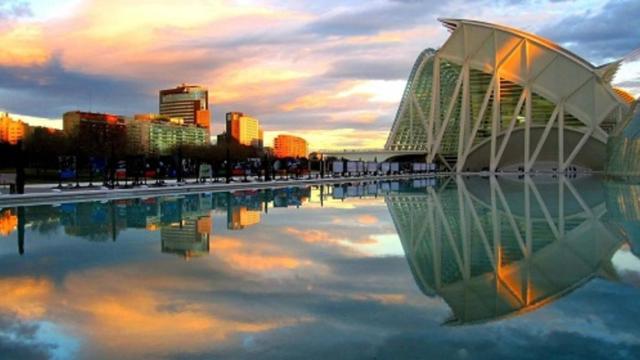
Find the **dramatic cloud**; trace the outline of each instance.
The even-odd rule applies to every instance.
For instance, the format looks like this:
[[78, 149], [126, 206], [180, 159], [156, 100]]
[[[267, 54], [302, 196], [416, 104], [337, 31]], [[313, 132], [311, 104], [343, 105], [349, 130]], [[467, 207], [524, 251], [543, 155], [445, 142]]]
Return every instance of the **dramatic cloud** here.
[[407, 57], [393, 59], [388, 58], [372, 59], [351, 59], [338, 61], [332, 64], [332, 69], [325, 74], [330, 77], [353, 79], [386, 80], [406, 80], [408, 77], [408, 69], [411, 69], [411, 64]]
[[[66, 69], [57, 57], [55, 57], [45, 63], [28, 67], [14, 66], [0, 67], [0, 83], [4, 89], [0, 91], [7, 93], [5, 106], [10, 108], [18, 106], [24, 103], [31, 102], [30, 113], [36, 116], [60, 116], [63, 112], [78, 109], [91, 109], [97, 111], [117, 113], [123, 112], [128, 113], [138, 110], [151, 109], [155, 103], [140, 87], [144, 86], [131, 81], [122, 80], [104, 75], [97, 75], [87, 74]], [[37, 98], [36, 104], [32, 101]]]
[[[408, 74], [415, 59], [424, 48], [440, 46], [449, 33], [437, 22], [437, 17], [464, 17], [506, 24], [545, 35], [568, 46], [593, 62], [618, 57], [637, 47], [638, 29], [618, 24], [633, 24], [639, 15], [637, 1], [598, 3], [590, 0], [564, 1], [535, 0], [531, 1], [491, 1], [379, 0], [367, 2], [346, 1], [220, 0], [149, 1], [135, 2], [124, 0], [67, 0], [53, 3], [46, 0], [19, 1], [0, 0], [0, 109], [21, 115], [60, 119], [63, 112], [77, 108], [128, 115], [157, 111], [157, 91], [185, 82], [204, 85], [210, 88], [214, 133], [222, 132], [224, 114], [229, 111], [243, 111], [259, 118], [266, 130], [272, 134], [283, 132], [312, 136], [311, 148], [350, 148], [363, 146], [382, 147], [393, 120]], [[620, 81], [634, 81], [640, 78], [636, 73], [622, 75]], [[340, 136], [348, 133], [362, 136]]]
[[374, 35], [386, 30], [394, 30], [410, 28], [422, 22], [433, 19], [444, 3], [439, 1], [424, 1], [412, 2], [395, 2], [387, 3], [373, 2], [359, 7], [339, 8], [323, 16], [308, 25], [307, 30], [317, 34], [338, 36], [367, 35]]
[[594, 62], [601, 62], [621, 58], [636, 49], [640, 48], [640, 26], [624, 26], [637, 23], [640, 18], [640, 2], [633, 0], [611, 0], [599, 9], [594, 10], [590, 9], [579, 11], [580, 13], [561, 18], [554, 24], [546, 27], [540, 33], [566, 46]]

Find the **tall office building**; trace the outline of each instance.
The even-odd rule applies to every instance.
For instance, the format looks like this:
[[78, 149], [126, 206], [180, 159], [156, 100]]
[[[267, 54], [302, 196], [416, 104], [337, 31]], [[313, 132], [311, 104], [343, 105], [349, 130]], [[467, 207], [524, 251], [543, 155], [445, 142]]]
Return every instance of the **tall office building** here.
[[15, 145], [18, 141], [24, 139], [27, 128], [27, 125], [21, 121], [12, 119], [7, 112], [3, 114], [0, 114], [0, 142], [6, 142]]
[[277, 136], [274, 140], [274, 152], [275, 156], [279, 158], [290, 157], [306, 157], [308, 153], [308, 146], [307, 141], [300, 137], [289, 135], [282, 134]]
[[226, 133], [228, 139], [234, 140], [243, 145], [252, 146], [259, 148], [263, 148], [263, 130], [259, 123], [258, 119], [251, 117], [240, 112], [230, 112], [226, 114]]
[[208, 90], [200, 86], [183, 84], [172, 89], [161, 90], [159, 93], [159, 114], [173, 118], [180, 118], [184, 119], [184, 123], [188, 125], [196, 125], [208, 129], [210, 128], [210, 114], [208, 98]]

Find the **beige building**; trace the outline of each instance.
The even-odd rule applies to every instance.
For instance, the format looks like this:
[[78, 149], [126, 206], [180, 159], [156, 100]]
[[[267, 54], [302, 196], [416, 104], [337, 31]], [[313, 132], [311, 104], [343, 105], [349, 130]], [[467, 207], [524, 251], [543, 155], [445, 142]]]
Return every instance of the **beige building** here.
[[263, 131], [258, 119], [252, 117], [240, 112], [231, 112], [226, 114], [226, 133], [228, 138], [234, 140], [243, 145], [252, 146], [259, 148], [262, 148], [263, 144]]
[[0, 114], [0, 142], [4, 142], [9, 143], [14, 145], [20, 140], [24, 139], [27, 129], [27, 124], [19, 120], [15, 120], [10, 117], [8, 113], [3, 113], [5, 114]]
[[260, 223], [261, 217], [261, 211], [257, 210], [250, 210], [243, 206], [244, 207], [236, 207], [229, 210], [228, 217], [228, 229], [233, 230], [239, 230]]

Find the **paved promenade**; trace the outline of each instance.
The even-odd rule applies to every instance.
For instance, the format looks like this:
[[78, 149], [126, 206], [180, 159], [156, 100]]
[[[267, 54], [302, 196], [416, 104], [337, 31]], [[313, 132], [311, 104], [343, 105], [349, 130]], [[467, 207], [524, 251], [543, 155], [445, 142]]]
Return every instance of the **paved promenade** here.
[[80, 187], [76, 189], [75, 184], [58, 189], [56, 184], [28, 184], [25, 188], [25, 194], [0, 194], [0, 207], [5, 207], [25, 205], [53, 204], [58, 203], [129, 198], [146, 197], [206, 192], [218, 192], [244, 190], [252, 190], [323, 184], [330, 184], [369, 181], [397, 180], [402, 179], [432, 177], [437, 175], [431, 174], [402, 174], [402, 175], [325, 178], [312, 178], [281, 180], [280, 179], [267, 182], [254, 179], [244, 183], [238, 179], [232, 183], [218, 182], [196, 183], [196, 179], [190, 179], [181, 184], [177, 184], [175, 180], [169, 180], [162, 186], [154, 186], [151, 181], [147, 186], [126, 187], [122, 186], [112, 189], [100, 186], [89, 187], [87, 183], [80, 183]]

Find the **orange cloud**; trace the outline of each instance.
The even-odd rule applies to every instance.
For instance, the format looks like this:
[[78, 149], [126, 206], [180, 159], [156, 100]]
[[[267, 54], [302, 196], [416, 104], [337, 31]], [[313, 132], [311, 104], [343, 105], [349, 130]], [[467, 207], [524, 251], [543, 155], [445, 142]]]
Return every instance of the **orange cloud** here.
[[[203, 351], [217, 347], [241, 333], [257, 333], [312, 320], [310, 318], [281, 316], [271, 320], [259, 319], [255, 317], [238, 316], [238, 311], [233, 306], [210, 299], [199, 301], [185, 294], [214, 290], [217, 284], [209, 278], [180, 276], [169, 272], [147, 272], [135, 266], [115, 268], [104, 268], [72, 274], [66, 277], [62, 286], [56, 287], [49, 279], [28, 277], [5, 278], [0, 280], [0, 314], [15, 315], [30, 321], [50, 321], [81, 339], [86, 348], [81, 351], [90, 351], [91, 357], [108, 358], [140, 358], [165, 354], [176, 350]], [[159, 269], [168, 269], [167, 264], [160, 264]]]
[[366, 109], [372, 102], [381, 103], [398, 103], [401, 97], [405, 86], [405, 81], [387, 81], [351, 80], [339, 82], [331, 89], [323, 89], [298, 97], [294, 100], [280, 106], [281, 110], [287, 112], [303, 109], [304, 110], [328, 108], [354, 111], [354, 109]]
[[220, 91], [214, 90], [214, 98], [217, 103], [226, 103], [254, 98], [257, 101], [265, 101], [266, 98], [286, 92], [294, 90], [299, 82], [312, 75], [311, 69], [296, 69], [295, 66], [287, 61], [268, 61], [245, 59], [239, 59], [238, 62], [221, 68], [217, 70], [211, 75], [217, 84], [224, 84]]
[[0, 312], [8, 312], [27, 319], [33, 319], [44, 315], [47, 310], [46, 304], [53, 292], [54, 288], [52, 282], [48, 279], [28, 277], [12, 278], [0, 279], [0, 292], [1, 296], [0, 307]]
[[50, 51], [45, 48], [45, 43], [43, 37], [42, 30], [39, 26], [32, 24], [16, 24], [5, 32], [0, 32], [0, 44], [3, 44], [0, 48], [0, 65], [7, 66], [30, 66], [44, 64], [50, 57]]
[[351, 297], [354, 299], [364, 301], [369, 300], [373, 300], [385, 304], [403, 304], [407, 302], [407, 298], [405, 294], [400, 294], [384, 293], [382, 294], [356, 294]]
[[229, 265], [236, 269], [252, 272], [261, 272], [267, 270], [288, 270], [311, 264], [309, 260], [300, 259], [283, 253], [281, 249], [273, 249], [268, 246], [252, 243], [251, 246], [245, 246], [246, 243], [239, 239], [222, 237], [218, 237], [211, 241], [210, 248], [211, 253], [216, 256]]
[[[147, 79], [150, 72], [156, 71], [161, 74], [162, 69], [178, 64], [196, 60], [202, 63], [212, 60], [212, 52], [208, 47], [208, 41], [221, 41], [243, 33], [250, 27], [268, 27], [305, 20], [307, 15], [266, 6], [245, 6], [229, 0], [214, 0], [210, 1], [190, 0], [181, 1], [181, 6], [162, 1], [133, 2], [124, 0], [91, 0], [78, 5], [66, 16], [39, 22], [33, 21], [19, 23], [10, 31], [0, 32], [0, 41], [3, 45], [0, 55], [0, 64], [27, 65], [46, 62], [54, 54], [60, 55], [65, 68], [79, 70], [86, 73]], [[185, 47], [184, 42], [194, 42]], [[198, 71], [201, 82], [203, 73]]]
[[[383, 147], [388, 135], [388, 130], [368, 130], [349, 128], [331, 129], [299, 130], [295, 132], [295, 135], [305, 138], [309, 143], [312, 151], [318, 150], [337, 149], [374, 149], [379, 149]], [[265, 131], [265, 143], [269, 143], [280, 131]], [[345, 207], [353, 207], [349, 203]]]
[[338, 244], [342, 242], [342, 239], [334, 238], [329, 232], [318, 230], [309, 229], [305, 230], [302, 230], [290, 227], [285, 228], [285, 232], [298, 238], [309, 244]]
[[378, 223], [379, 219], [376, 217], [372, 215], [368, 214], [363, 214], [365, 215], [361, 215], [356, 218], [357, 222], [364, 225], [373, 225]]
[[354, 36], [343, 39], [348, 43], [356, 45], [367, 44], [394, 43], [405, 43], [414, 39], [422, 39], [428, 37], [433, 37], [441, 35], [440, 27], [436, 25], [437, 26], [421, 26], [406, 30], [390, 31], [384, 31], [373, 35], [365, 36]]
[[224, 259], [235, 267], [251, 271], [261, 271], [279, 269], [292, 269], [297, 268], [302, 265], [302, 262], [295, 258], [284, 256], [269, 256], [241, 253], [232, 253], [224, 256]]
[[294, 100], [280, 106], [280, 110], [287, 112], [302, 109], [308, 110], [313, 109], [324, 108], [339, 100], [337, 94], [348, 90], [355, 86], [355, 82], [351, 81], [344, 81], [339, 83], [332, 89], [323, 89], [295, 98]]
[[234, 319], [235, 310], [212, 299], [205, 302], [192, 301], [180, 295], [185, 292], [212, 290], [215, 285], [209, 279], [197, 278], [184, 282], [184, 278], [167, 274], [149, 274], [134, 268], [119, 269], [102, 269], [69, 276], [55, 295], [55, 299], [48, 303], [48, 313], [78, 334], [85, 336], [94, 353], [106, 358], [130, 357], [134, 358], [164, 353], [178, 349], [188, 349], [192, 351], [201, 351], [217, 347], [237, 334], [262, 332], [302, 321], [284, 317], [274, 321]]
[[296, 237], [309, 244], [316, 244], [338, 246], [351, 249], [355, 246], [362, 245], [367, 245], [378, 244], [377, 240], [370, 237], [350, 238], [342, 238], [326, 231], [313, 229], [301, 230], [294, 228], [288, 227], [283, 230], [286, 233]]

